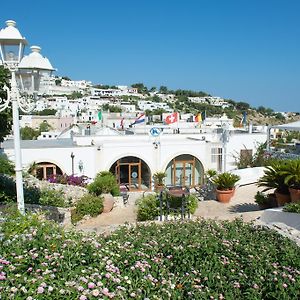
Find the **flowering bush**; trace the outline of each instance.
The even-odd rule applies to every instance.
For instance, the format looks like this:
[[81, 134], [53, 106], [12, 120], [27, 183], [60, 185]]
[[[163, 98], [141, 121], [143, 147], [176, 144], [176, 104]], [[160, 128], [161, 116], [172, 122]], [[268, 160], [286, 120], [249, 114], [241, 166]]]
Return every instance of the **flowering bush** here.
[[62, 175], [52, 175], [48, 177], [48, 182], [53, 183], [65, 184], [72, 185], [81, 186], [85, 187], [87, 184], [89, 179], [87, 176], [81, 175], [83, 176], [79, 176], [71, 175], [64, 174]]
[[240, 220], [218, 223], [211, 221], [169, 222], [161, 225], [153, 224], [121, 229], [106, 237], [85, 236], [72, 232], [64, 232], [60, 227], [45, 221], [40, 221], [33, 215], [7, 218], [9, 224], [2, 226], [4, 237], [0, 244], [0, 295], [4, 299], [158, 299], [300, 299], [300, 249], [296, 244], [272, 231], [262, 228], [255, 228], [250, 224], [243, 224]]

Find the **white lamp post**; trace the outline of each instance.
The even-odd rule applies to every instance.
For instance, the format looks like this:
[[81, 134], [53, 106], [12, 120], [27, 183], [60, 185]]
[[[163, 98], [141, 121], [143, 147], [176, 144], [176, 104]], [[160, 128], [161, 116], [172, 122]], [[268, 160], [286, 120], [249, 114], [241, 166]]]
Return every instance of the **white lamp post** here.
[[221, 140], [222, 144], [222, 172], [226, 172], [227, 158], [227, 144], [229, 141], [229, 124], [227, 123], [223, 123], [222, 126]]
[[7, 27], [1, 30], [0, 31], [0, 52], [2, 65], [10, 71], [11, 75], [10, 90], [7, 86], [5, 89], [7, 92], [7, 99], [0, 99], [0, 111], [2, 111], [8, 107], [11, 102], [12, 106], [15, 159], [16, 183], [18, 210], [23, 214], [25, 213], [23, 188], [22, 167], [20, 140], [19, 112], [19, 108], [28, 112], [32, 109], [31, 101], [28, 97], [24, 97], [24, 93], [27, 95], [34, 95], [38, 90], [40, 77], [46, 72], [51, 72], [54, 70], [48, 60], [39, 54], [40, 47], [32, 47], [33, 52], [29, 55], [23, 58], [24, 48], [27, 43], [26, 39], [22, 36], [16, 26], [16, 22], [11, 20], [6, 22]]

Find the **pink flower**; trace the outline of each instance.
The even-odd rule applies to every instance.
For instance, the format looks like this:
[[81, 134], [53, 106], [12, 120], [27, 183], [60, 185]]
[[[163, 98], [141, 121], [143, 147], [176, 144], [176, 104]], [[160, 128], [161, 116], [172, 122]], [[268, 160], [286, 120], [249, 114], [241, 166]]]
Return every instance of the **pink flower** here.
[[83, 295], [82, 294], [79, 298], [79, 300], [87, 300], [87, 297]]
[[285, 283], [284, 282], [282, 286], [285, 288], [287, 288], [287, 284]]
[[44, 289], [41, 285], [39, 288], [38, 286], [37, 293], [40, 294], [44, 293]]
[[1, 281], [6, 279], [5, 275], [2, 275], [1, 273], [0, 277], [0, 281]]
[[92, 295], [96, 297], [100, 294], [100, 291], [98, 289], [94, 289], [92, 292]]
[[88, 284], [88, 288], [91, 289], [95, 288], [95, 284], [93, 282], [89, 282]]
[[106, 288], [103, 288], [102, 291], [103, 294], [107, 296], [108, 296], [109, 292], [110, 291]]

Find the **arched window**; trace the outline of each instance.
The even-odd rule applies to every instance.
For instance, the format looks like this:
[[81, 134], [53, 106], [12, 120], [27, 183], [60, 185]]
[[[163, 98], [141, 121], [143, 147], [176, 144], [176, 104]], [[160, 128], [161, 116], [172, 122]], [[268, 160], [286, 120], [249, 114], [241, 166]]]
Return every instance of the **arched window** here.
[[203, 182], [203, 167], [200, 161], [195, 157], [191, 155], [187, 154], [183, 154], [176, 157], [170, 161], [167, 167], [166, 172], [167, 176], [165, 181], [167, 186], [182, 186], [193, 187], [199, 185]]
[[128, 156], [120, 159], [115, 162], [109, 170], [116, 176], [117, 180], [120, 185], [126, 185], [129, 190], [131, 191], [144, 190], [148, 190], [151, 186], [151, 173], [149, 168], [147, 164], [141, 159], [137, 157], [132, 156]]

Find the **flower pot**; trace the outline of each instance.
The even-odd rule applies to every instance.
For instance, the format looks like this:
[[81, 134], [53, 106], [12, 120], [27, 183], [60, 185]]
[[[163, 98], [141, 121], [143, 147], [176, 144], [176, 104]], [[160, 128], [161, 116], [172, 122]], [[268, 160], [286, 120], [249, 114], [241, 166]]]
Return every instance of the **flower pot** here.
[[268, 196], [270, 202], [269, 203], [270, 207], [268, 208], [278, 207], [278, 203], [277, 202], [275, 193], [270, 193]]
[[300, 189], [289, 188], [290, 195], [291, 199], [291, 202], [299, 202], [300, 200]]
[[277, 192], [275, 192], [277, 202], [278, 206], [283, 206], [287, 203], [291, 202], [290, 194], [284, 194]]
[[228, 203], [232, 197], [234, 193], [234, 189], [228, 190], [218, 190], [217, 188], [216, 192], [216, 196], [218, 201], [224, 203]]
[[158, 184], [156, 185], [155, 186], [155, 190], [158, 194], [159, 193], [164, 190], [165, 186], [164, 185], [160, 185]]

